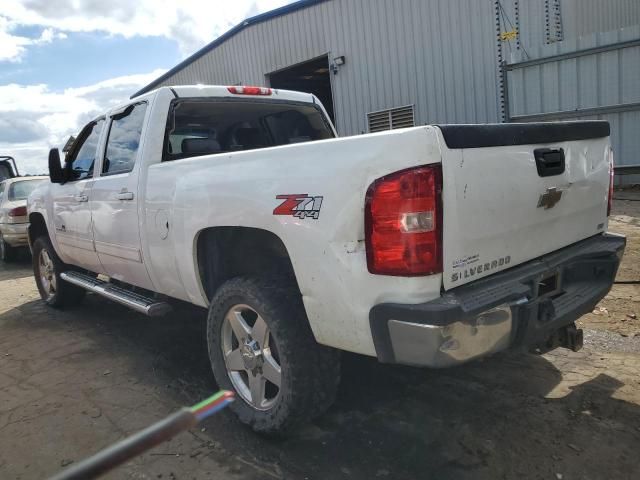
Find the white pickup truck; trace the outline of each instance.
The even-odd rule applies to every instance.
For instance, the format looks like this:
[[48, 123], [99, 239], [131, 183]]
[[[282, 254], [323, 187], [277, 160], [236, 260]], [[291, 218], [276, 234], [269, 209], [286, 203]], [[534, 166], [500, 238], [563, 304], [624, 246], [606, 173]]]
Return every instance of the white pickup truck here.
[[447, 367], [510, 348], [581, 348], [581, 333], [573, 322], [590, 309], [610, 290], [625, 247], [625, 237], [606, 233], [612, 186], [612, 158], [608, 122], [425, 126], [339, 139], [320, 102], [309, 94], [255, 87], [183, 86], [162, 88], [136, 98], [87, 124], [62, 164], [56, 149], [49, 157], [51, 183], [39, 187], [29, 198], [30, 242], [36, 281], [42, 297], [51, 307], [70, 307], [89, 290], [149, 315], [164, 314], [176, 299], [208, 308], [207, 340], [212, 368], [220, 387], [234, 390], [239, 398], [232, 406], [240, 419], [258, 431], [278, 432], [320, 413], [332, 403], [340, 375], [339, 350], [377, 357], [382, 362], [432, 367]]

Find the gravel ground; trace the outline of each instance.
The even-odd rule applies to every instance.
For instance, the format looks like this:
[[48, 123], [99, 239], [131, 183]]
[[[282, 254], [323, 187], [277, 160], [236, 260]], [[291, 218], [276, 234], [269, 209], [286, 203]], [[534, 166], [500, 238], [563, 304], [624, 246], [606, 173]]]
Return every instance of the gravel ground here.
[[635, 190], [617, 192], [615, 198], [621, 198], [615, 202], [615, 206], [609, 225], [610, 230], [627, 236], [627, 249], [616, 280], [617, 284], [594, 311], [581, 319], [579, 326], [593, 329], [611, 331], [627, 337], [640, 336], [640, 190]]
[[610, 352], [631, 353], [640, 354], [640, 341], [635, 337], [629, 338], [607, 330], [591, 330], [587, 329], [584, 334], [586, 343], [590, 344], [594, 348], [603, 352]]
[[[434, 371], [378, 364], [374, 359], [345, 354], [342, 381], [337, 402], [326, 415], [282, 440], [254, 435], [225, 412], [109, 474], [111, 479], [318, 479], [507, 478], [574, 479], [637, 478], [640, 467], [640, 321], [631, 317], [640, 313], [638, 284], [618, 284], [594, 312], [580, 319], [586, 329], [584, 350], [576, 353], [559, 349], [542, 356], [507, 353], [452, 369]], [[38, 298], [28, 260], [0, 269], [0, 479], [42, 479], [183, 406], [192, 404], [216, 389], [209, 370], [204, 339], [204, 312], [188, 307], [161, 319], [146, 318], [91, 294], [81, 307], [62, 312], [46, 308]], [[618, 201], [610, 229], [629, 234], [629, 245], [618, 280], [637, 281], [640, 246], [640, 202]]]

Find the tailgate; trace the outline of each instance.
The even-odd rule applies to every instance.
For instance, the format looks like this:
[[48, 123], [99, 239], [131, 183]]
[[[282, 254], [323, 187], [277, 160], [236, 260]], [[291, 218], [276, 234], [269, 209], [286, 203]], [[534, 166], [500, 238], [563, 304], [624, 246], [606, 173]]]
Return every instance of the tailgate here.
[[609, 125], [607, 121], [553, 123], [476, 125], [440, 125], [443, 177], [443, 247], [444, 289], [450, 289], [514, 266], [605, 231], [607, 227], [607, 201], [609, 181]]

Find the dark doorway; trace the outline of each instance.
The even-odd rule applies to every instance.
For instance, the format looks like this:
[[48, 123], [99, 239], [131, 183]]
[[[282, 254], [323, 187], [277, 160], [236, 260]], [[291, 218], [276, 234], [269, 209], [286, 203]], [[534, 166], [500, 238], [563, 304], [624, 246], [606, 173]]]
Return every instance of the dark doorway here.
[[327, 112], [332, 122], [335, 124], [333, 101], [328, 57], [325, 56], [312, 60], [269, 74], [270, 87], [312, 93], [321, 101]]

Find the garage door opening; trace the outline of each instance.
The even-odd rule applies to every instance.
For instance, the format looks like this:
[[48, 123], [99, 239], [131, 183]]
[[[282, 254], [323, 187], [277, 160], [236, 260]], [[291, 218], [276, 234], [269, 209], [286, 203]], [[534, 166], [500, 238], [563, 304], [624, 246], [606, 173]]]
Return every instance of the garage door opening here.
[[293, 90], [304, 92], [312, 93], [321, 101], [333, 123], [335, 122], [328, 56], [324, 56], [316, 59], [292, 66], [268, 75], [270, 86], [274, 88]]

